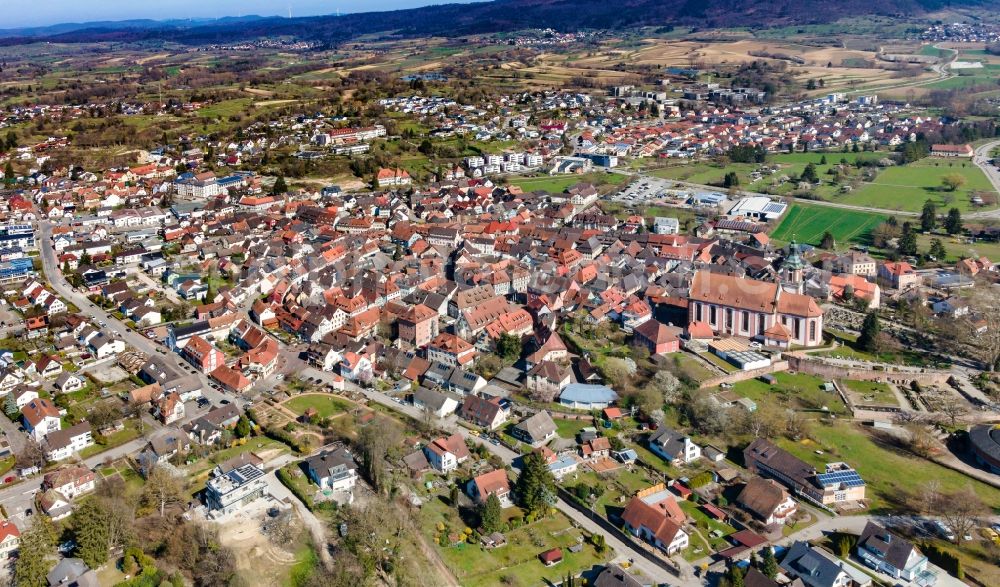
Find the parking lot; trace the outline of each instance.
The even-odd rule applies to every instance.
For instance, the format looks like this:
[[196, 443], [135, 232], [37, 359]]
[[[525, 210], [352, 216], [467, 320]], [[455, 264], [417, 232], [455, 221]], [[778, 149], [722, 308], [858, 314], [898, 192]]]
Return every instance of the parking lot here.
[[659, 178], [643, 176], [635, 180], [618, 192], [610, 196], [612, 200], [630, 204], [645, 203], [651, 203], [660, 201], [673, 203], [685, 201], [688, 195], [688, 190], [682, 188], [678, 189], [676, 182]]

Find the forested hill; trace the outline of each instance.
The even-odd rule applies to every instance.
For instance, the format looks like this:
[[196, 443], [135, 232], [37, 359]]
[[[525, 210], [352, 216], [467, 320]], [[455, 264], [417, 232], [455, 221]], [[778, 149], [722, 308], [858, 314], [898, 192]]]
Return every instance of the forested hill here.
[[616, 29], [635, 26], [690, 25], [709, 28], [822, 23], [845, 17], [864, 15], [913, 16], [945, 6], [1000, 6], [997, 0], [497, 0], [470, 4], [448, 4], [396, 11], [360, 13], [339, 16], [323, 16], [288, 19], [275, 17], [250, 20], [223, 20], [186, 26], [173, 22], [165, 22], [162, 27], [117, 25], [112, 23], [54, 34], [27, 34], [0, 39], [2, 45], [44, 41], [66, 42], [168, 40], [191, 44], [223, 43], [284, 35], [333, 44], [364, 34], [391, 32], [402, 36], [455, 35], [500, 32], [532, 28], [551, 28], [563, 31], [583, 29]]

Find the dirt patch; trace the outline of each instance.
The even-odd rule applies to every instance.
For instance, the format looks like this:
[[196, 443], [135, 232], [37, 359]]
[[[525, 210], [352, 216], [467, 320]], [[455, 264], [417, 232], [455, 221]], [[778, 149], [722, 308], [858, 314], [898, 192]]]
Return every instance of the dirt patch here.
[[298, 516], [294, 514], [295, 529], [299, 539], [283, 547], [276, 546], [260, 529], [266, 515], [262, 508], [249, 508], [253, 513], [236, 516], [228, 520], [218, 523], [220, 544], [232, 549], [237, 559], [237, 568], [253, 570], [244, 575], [251, 587], [268, 587], [275, 585], [287, 584], [288, 573], [296, 561], [295, 549], [303, 543], [304, 526]]
[[105, 384], [110, 384], [124, 380], [129, 378], [128, 373], [114, 363], [106, 363], [86, 370], [96, 380]]

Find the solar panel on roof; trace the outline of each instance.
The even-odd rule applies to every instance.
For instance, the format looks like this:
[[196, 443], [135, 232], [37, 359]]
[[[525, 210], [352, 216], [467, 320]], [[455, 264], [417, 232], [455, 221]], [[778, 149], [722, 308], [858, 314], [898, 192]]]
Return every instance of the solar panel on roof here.
[[865, 483], [858, 473], [854, 471], [836, 471], [838, 472], [825, 473], [817, 475], [817, 479], [823, 486], [832, 485], [837, 485], [842, 484], [848, 487], [860, 487], [865, 486]]

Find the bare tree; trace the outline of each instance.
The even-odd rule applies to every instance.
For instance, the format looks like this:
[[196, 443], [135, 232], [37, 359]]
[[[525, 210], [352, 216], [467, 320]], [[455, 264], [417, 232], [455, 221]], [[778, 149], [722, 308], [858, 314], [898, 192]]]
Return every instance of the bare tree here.
[[21, 452], [16, 455], [15, 466], [20, 469], [29, 469], [44, 466], [47, 462], [44, 451], [40, 445], [34, 438], [29, 436]]
[[918, 456], [927, 457], [931, 455], [936, 449], [936, 442], [933, 436], [928, 430], [926, 425], [918, 423], [907, 423], [904, 427], [909, 436], [909, 447], [912, 452]]
[[[976, 286], [970, 290], [971, 294], [967, 300], [970, 308], [970, 315], [955, 324], [961, 327], [954, 329], [958, 339], [973, 349], [978, 357], [986, 366], [987, 370], [994, 371], [1000, 369], [1000, 297], [995, 286], [987, 282], [977, 282]], [[972, 322], [978, 322], [980, 326], [985, 326], [985, 331], [980, 327], [974, 327]]]
[[964, 418], [968, 413], [968, 408], [963, 404], [957, 401], [946, 401], [941, 404], [940, 410], [941, 414], [948, 418], [951, 427], [954, 428], [959, 420]]
[[143, 416], [147, 408], [146, 404], [134, 401], [129, 401], [123, 409], [123, 416], [130, 418], [136, 418], [138, 422], [140, 435], [143, 435], [145, 431]]
[[963, 489], [947, 493], [935, 492], [936, 499], [932, 503], [932, 512], [948, 525], [955, 534], [956, 542], [960, 543], [965, 535], [969, 535], [978, 524], [981, 517], [988, 513], [988, 509], [970, 485]]
[[164, 516], [166, 507], [180, 503], [182, 499], [182, 490], [179, 481], [166, 469], [162, 467], [154, 468], [145, 485], [143, 496], [144, 503], [159, 510], [160, 516]]

